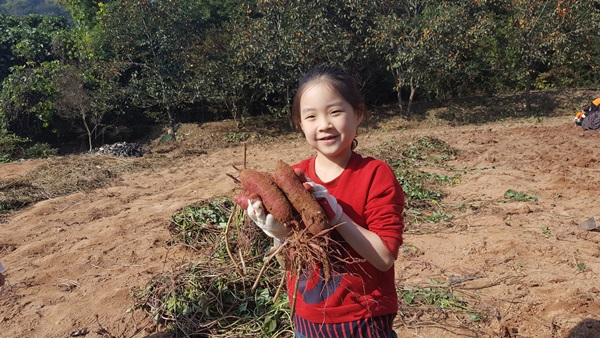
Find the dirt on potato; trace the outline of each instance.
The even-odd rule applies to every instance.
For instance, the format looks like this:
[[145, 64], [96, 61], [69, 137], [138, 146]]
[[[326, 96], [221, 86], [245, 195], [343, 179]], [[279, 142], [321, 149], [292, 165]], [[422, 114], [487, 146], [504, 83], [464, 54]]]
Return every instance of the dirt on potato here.
[[[416, 105], [414, 118], [404, 119], [389, 112], [375, 111], [368, 126], [360, 128], [358, 152], [394, 142], [403, 144], [422, 136], [436, 137], [459, 151], [447, 165], [460, 169], [460, 181], [443, 187], [445, 211], [453, 217], [436, 223], [408, 224], [404, 244], [396, 265], [397, 287], [434, 290], [441, 285], [461, 295], [469, 309], [476, 309], [477, 317], [462, 317], [427, 306], [402, 304], [394, 327], [399, 337], [600, 337], [600, 230], [580, 230], [578, 225], [593, 217], [600, 222], [600, 131], [585, 131], [573, 125], [574, 114], [583, 101], [600, 96], [600, 91], [558, 92], [539, 93], [534, 105], [537, 116], [522, 110], [522, 97], [510, 96]], [[233, 195], [240, 189], [228, 175], [243, 167], [271, 172], [279, 159], [291, 164], [314, 154], [301, 135], [289, 132], [284, 122], [281, 133], [261, 133], [259, 125], [240, 130], [233, 121], [202, 124], [183, 124], [179, 145], [138, 159], [119, 159], [119, 166], [128, 161], [135, 169], [108, 176], [111, 183], [34, 201], [22, 209], [0, 214], [0, 261], [4, 267], [5, 286], [0, 287], [0, 337], [159, 337], [151, 321], [141, 313], [127, 311], [132, 305], [131, 288], [144, 286], [153, 276], [185, 259], [196, 259], [180, 246], [168, 246], [170, 217], [183, 207], [216, 196]], [[22, 180], [49, 161], [61, 161], [57, 158], [0, 164], [0, 187], [15, 187], [7, 183]], [[505, 194], [510, 190], [533, 198], [511, 199]], [[101, 156], [93, 159], [94, 167], [103, 167]], [[114, 159], [105, 157], [107, 166], [116, 166]], [[246, 155], [241, 141], [247, 142]]]

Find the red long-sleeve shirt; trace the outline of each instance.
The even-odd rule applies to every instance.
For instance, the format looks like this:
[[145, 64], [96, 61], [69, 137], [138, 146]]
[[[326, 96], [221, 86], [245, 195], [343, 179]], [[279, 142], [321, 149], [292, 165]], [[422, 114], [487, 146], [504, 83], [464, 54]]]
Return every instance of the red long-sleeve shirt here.
[[[330, 280], [326, 284], [319, 268], [315, 267], [315, 271], [306, 271], [300, 278], [295, 307], [296, 314], [305, 320], [317, 323], [340, 323], [365, 318], [397, 313], [398, 302], [395, 284], [395, 272], [393, 267], [383, 273], [360, 257], [335, 231], [331, 236], [343, 245], [342, 253], [345, 259], [360, 259], [360, 263], [346, 264], [331, 257], [334, 266]], [[402, 243], [403, 223], [404, 194], [392, 170], [385, 162], [368, 157], [364, 157], [353, 152], [345, 169], [337, 178], [330, 182], [322, 182], [315, 173], [314, 165], [315, 157], [305, 160], [294, 166], [303, 170], [308, 178], [326, 187], [329, 193], [335, 197], [345, 213], [357, 224], [377, 234], [391, 253], [397, 258], [399, 248]], [[289, 272], [287, 286], [290, 302], [292, 302], [296, 276]]]

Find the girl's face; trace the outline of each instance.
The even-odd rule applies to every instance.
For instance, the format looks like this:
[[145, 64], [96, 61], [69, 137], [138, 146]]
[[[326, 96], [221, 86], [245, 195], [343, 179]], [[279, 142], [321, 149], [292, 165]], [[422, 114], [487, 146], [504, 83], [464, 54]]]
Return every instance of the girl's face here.
[[358, 126], [362, 120], [362, 116], [357, 115], [353, 107], [342, 97], [325, 82], [321, 81], [307, 88], [300, 98], [300, 125], [307, 141], [318, 152], [318, 156], [323, 156], [333, 161], [341, 160], [343, 162], [350, 158], [352, 143], [356, 135]]

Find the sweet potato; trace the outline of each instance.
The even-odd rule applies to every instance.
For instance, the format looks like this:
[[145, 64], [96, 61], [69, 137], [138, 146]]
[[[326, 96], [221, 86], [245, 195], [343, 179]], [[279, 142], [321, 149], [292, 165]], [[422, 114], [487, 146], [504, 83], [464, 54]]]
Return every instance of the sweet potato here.
[[294, 217], [292, 206], [282, 191], [273, 181], [272, 177], [267, 173], [248, 169], [240, 170], [239, 179], [240, 181], [249, 194], [257, 194], [262, 200], [267, 211], [276, 219], [283, 223], [288, 223], [293, 221], [293, 215]]
[[305, 227], [314, 235], [329, 227], [329, 222], [326, 214], [321, 206], [314, 198], [311, 193], [307, 191], [299, 177], [288, 164], [280, 160], [277, 164], [273, 176], [274, 181], [284, 193], [290, 202], [293, 208], [299, 212]]
[[258, 194], [252, 193], [252, 194], [245, 190], [243, 190], [237, 194], [235, 198], [235, 202], [241, 207], [245, 210], [248, 208], [248, 199], [258, 199], [262, 200]]

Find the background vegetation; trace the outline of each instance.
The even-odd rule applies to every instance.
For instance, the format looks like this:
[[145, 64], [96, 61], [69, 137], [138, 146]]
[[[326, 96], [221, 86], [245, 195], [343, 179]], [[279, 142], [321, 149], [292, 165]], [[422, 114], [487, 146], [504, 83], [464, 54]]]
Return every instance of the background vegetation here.
[[[464, 0], [454, 1], [408, 0], [393, 1], [289, 0], [217, 1], [175, 0], [169, 1], [123, 0], [93, 1], [61, 0], [60, 6], [68, 15], [27, 14], [16, 8], [19, 1], [0, 1], [0, 160], [8, 161], [24, 157], [43, 156], [60, 145], [71, 144], [78, 150], [91, 149], [110, 142], [136, 139], [145, 136], [148, 124], [165, 123], [174, 137], [179, 122], [196, 122], [232, 118], [242, 125], [246, 117], [260, 115], [276, 118], [286, 117], [298, 80], [307, 69], [322, 63], [336, 63], [356, 74], [369, 105], [396, 104], [398, 113], [410, 118], [415, 102], [436, 101], [459, 97], [483, 96], [507, 92], [522, 92], [524, 111], [536, 115], [540, 109], [530, 102], [530, 91], [534, 89], [596, 87], [597, 67], [600, 62], [600, 5], [594, 1], [568, 0]], [[30, 8], [37, 8], [36, 2], [29, 2]]]

